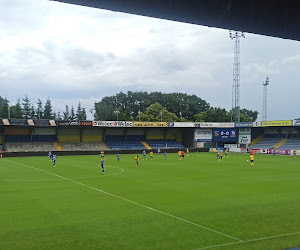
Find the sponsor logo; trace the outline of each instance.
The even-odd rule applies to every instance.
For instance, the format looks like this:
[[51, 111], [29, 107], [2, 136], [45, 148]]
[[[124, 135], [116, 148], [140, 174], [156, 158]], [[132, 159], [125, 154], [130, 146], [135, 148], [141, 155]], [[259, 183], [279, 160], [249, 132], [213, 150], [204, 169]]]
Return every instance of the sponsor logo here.
[[133, 127], [133, 122], [127, 121], [93, 121], [92, 124], [92, 126], [109, 127]]
[[168, 127], [174, 127], [175, 125], [175, 123], [173, 122], [169, 122], [168, 125]]
[[276, 155], [277, 154], [284, 155], [289, 155], [291, 154], [291, 150], [282, 150], [274, 149], [276, 150], [272, 149], [267, 149], [266, 152], [268, 154], [273, 154], [275, 150]]
[[134, 122], [133, 125], [135, 127], [167, 127], [168, 125], [168, 123], [166, 122]]
[[300, 126], [300, 120], [293, 120], [293, 126]]
[[240, 123], [235, 123], [235, 127], [253, 127], [253, 122], [238, 122]]
[[78, 121], [70, 121], [69, 124], [71, 126], [79, 126], [80, 124], [80, 122]]
[[262, 122], [262, 124], [264, 127], [277, 126], [292, 126], [292, 120], [285, 120], [281, 121], [268, 121]]
[[90, 121], [80, 121], [80, 126], [92, 126], [92, 122]]

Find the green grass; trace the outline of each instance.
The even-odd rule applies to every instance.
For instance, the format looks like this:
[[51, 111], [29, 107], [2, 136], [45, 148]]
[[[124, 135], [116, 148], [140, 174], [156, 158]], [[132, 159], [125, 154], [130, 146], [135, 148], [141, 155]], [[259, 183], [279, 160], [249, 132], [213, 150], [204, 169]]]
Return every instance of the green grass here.
[[250, 155], [238, 154], [230, 154], [230, 159], [224, 159], [224, 162], [216, 162], [216, 153], [193, 153], [183, 161], [179, 161], [176, 154], [169, 154], [166, 162], [162, 156], [155, 155], [155, 162], [141, 160], [140, 168], [135, 167], [134, 155], [121, 155], [121, 162], [117, 163], [115, 155], [106, 155], [106, 175], [101, 174], [99, 156], [67, 156], [58, 158], [56, 169], [46, 157], [6, 158], [0, 159], [0, 249], [198, 249], [219, 245], [208, 249], [287, 249], [300, 245], [300, 158], [295, 159], [289, 156], [256, 155], [254, 168], [246, 161]]

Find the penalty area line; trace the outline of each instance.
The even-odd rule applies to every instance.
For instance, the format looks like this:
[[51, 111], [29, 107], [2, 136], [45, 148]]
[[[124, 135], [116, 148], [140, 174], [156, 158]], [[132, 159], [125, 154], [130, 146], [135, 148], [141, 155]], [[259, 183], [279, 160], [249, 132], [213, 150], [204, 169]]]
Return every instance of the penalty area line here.
[[9, 160], [5, 159], [7, 161], [17, 164], [39, 171], [52, 175], [77, 184], [93, 190], [113, 197], [120, 199], [139, 206], [147, 209], [167, 216], [184, 222], [215, 233], [235, 240], [239, 242], [240, 243], [245, 242], [242, 240], [227, 234], [218, 231], [204, 226], [196, 223], [176, 216], [156, 209], [142, 204], [122, 197], [105, 191], [85, 184], [56, 174], [47, 171], [42, 169], [37, 168], [27, 165]]
[[294, 233], [289, 233], [278, 235], [265, 237], [261, 238], [246, 240], [241, 242], [237, 242], [227, 243], [223, 244], [215, 245], [204, 247], [193, 249], [191, 250], [200, 250], [213, 248], [225, 246], [232, 245], [242, 244], [254, 242], [266, 240], [271, 239], [283, 237], [294, 235], [300, 234], [300, 232], [292, 232]]

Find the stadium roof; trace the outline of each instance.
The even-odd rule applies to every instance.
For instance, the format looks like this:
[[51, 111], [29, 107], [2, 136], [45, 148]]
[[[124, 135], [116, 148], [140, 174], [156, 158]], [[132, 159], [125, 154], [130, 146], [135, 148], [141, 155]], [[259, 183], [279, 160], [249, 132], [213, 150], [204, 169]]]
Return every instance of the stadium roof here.
[[258, 34], [295, 40], [300, 40], [300, 1], [296, 0], [53, 0], [55, 1], [116, 11], [127, 13], [176, 21], [194, 24], [241, 31]]

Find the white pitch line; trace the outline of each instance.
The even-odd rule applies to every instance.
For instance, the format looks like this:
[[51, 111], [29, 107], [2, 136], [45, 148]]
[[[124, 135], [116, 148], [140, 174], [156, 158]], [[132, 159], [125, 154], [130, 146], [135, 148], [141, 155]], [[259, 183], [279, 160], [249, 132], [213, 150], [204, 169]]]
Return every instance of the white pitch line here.
[[[106, 168], [116, 168], [121, 169], [121, 171], [116, 173], [102, 175], [82, 177], [68, 177], [69, 179], [74, 180], [90, 179], [100, 177], [116, 175], [120, 174], [124, 172], [124, 169], [119, 167], [118, 167], [111, 166]], [[54, 179], [41, 179], [35, 180], [37, 179], [27, 180], [22, 179], [20, 180], [6, 180], [4, 181], [17, 182], [36, 182], [53, 181], [64, 181], [64, 179], [58, 178]]]
[[80, 185], [99, 192], [106, 194], [110, 196], [114, 197], [145, 208], [156, 212], [176, 219], [187, 223], [207, 230], [236, 240], [240, 242], [244, 242], [242, 240], [227, 234], [218, 231], [201, 225], [179, 217], [173, 215], [142, 204], [113, 194], [107, 192], [93, 187], [77, 181], [49, 172], [48, 171], [37, 168], [31, 166], [16, 162], [5, 159], [7, 161], [17, 164], [43, 172], [69, 181]]
[[198, 250], [214, 248], [219, 247], [230, 245], [232, 245], [248, 243], [259, 241], [266, 240], [270, 239], [283, 237], [288, 236], [300, 234], [300, 232], [295, 232], [291, 233], [283, 234], [279, 235], [266, 237], [260, 238], [255, 239], [247, 240], [240, 242], [227, 243], [223, 244], [215, 245], [193, 249], [194, 250]]

